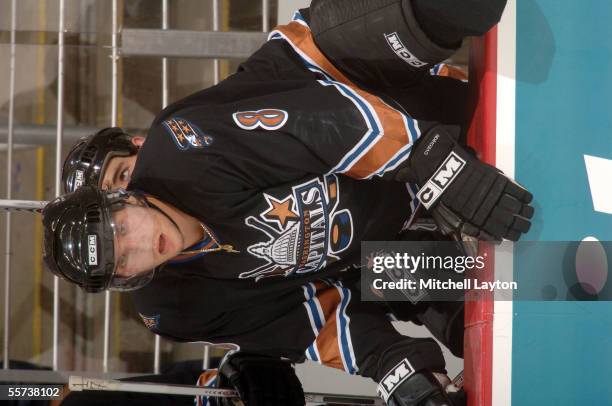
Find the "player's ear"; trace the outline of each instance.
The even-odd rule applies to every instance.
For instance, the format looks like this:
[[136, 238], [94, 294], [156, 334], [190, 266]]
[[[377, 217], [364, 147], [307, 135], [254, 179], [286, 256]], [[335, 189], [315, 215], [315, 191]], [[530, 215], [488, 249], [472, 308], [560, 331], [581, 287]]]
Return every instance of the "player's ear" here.
[[133, 136], [131, 139], [132, 144], [138, 147], [141, 147], [145, 140], [145, 137], [141, 136]]

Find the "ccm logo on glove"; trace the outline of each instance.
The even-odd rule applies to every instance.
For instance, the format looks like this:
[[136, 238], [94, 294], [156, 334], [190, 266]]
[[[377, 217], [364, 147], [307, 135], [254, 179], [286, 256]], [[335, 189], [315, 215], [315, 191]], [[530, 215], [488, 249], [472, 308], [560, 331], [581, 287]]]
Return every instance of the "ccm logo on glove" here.
[[378, 386], [377, 390], [380, 396], [387, 402], [390, 396], [400, 384], [406, 380], [409, 377], [414, 374], [415, 370], [406, 358], [398, 364], [383, 378]]
[[440, 167], [436, 171], [432, 177], [426, 182], [416, 196], [427, 210], [436, 201], [444, 191], [452, 182], [462, 170], [465, 167], [466, 161], [453, 152], [451, 152]]

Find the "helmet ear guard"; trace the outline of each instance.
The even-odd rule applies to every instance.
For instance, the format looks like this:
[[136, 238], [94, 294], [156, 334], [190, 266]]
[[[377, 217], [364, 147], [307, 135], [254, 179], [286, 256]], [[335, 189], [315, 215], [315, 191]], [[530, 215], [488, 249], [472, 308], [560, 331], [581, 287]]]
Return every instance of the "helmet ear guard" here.
[[101, 130], [95, 134], [81, 138], [72, 148], [64, 162], [62, 173], [62, 182], [65, 193], [69, 193], [74, 191], [84, 185], [100, 186], [101, 179], [107, 164], [113, 156], [128, 156], [135, 155], [138, 151], [138, 147], [133, 144], [131, 136], [118, 127], [110, 127]]

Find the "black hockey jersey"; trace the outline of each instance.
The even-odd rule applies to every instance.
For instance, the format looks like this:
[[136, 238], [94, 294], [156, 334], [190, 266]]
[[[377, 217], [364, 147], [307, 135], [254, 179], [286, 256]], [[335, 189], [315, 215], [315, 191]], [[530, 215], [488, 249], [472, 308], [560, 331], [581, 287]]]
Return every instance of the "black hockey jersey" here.
[[445, 364], [438, 346], [431, 340], [402, 337], [385, 318], [386, 309], [379, 304], [360, 301], [357, 287], [360, 244], [361, 240], [389, 240], [410, 223], [416, 208], [416, 186], [392, 181], [394, 171], [408, 160], [412, 145], [431, 124], [411, 118], [400, 105], [357, 88], [316, 49], [306, 23], [299, 19], [272, 32], [270, 40], [232, 75], [218, 85], [196, 93], [169, 106], [155, 119], [137, 160], [129, 187], [163, 200], [206, 224], [215, 238], [202, 241], [197, 247], [214, 247], [215, 241], [232, 246], [238, 253], [224, 251], [178, 258], [162, 267], [148, 286], [130, 293], [145, 324], [154, 332], [175, 340], [207, 342], [285, 357], [298, 362], [306, 358], [379, 380], [391, 368], [406, 357], [415, 369], [425, 367], [442, 372]]
[[[288, 359], [294, 362], [308, 360], [380, 381], [385, 374], [405, 358], [415, 370], [426, 368], [443, 373], [445, 363], [439, 346], [433, 339], [403, 337], [392, 325], [387, 315], [388, 309], [381, 303], [360, 301], [359, 273], [349, 269], [336, 274], [334, 278], [315, 279], [309, 274], [288, 278], [272, 278], [261, 284], [251, 279], [219, 279], [203, 276], [196, 263], [169, 264], [158, 272], [150, 283], [143, 288], [129, 293], [145, 325], [153, 332], [171, 340], [208, 343], [228, 349], [259, 353]], [[318, 274], [323, 277], [334, 272], [325, 269]]]
[[340, 268], [348, 265], [344, 259], [358, 253], [360, 240], [390, 240], [409, 222], [416, 205], [416, 185], [382, 180], [407, 160], [412, 146], [427, 125], [412, 119], [402, 109], [356, 87], [329, 63], [315, 47], [306, 25], [296, 21], [273, 32], [269, 41], [240, 67], [238, 72], [216, 86], [199, 92], [168, 107], [155, 120], [139, 154], [129, 187], [157, 197], [205, 223], [220, 243], [230, 245], [240, 253], [219, 253], [199, 258], [204, 273], [217, 278], [262, 278], [274, 275], [287, 276], [316, 272], [331, 265]]

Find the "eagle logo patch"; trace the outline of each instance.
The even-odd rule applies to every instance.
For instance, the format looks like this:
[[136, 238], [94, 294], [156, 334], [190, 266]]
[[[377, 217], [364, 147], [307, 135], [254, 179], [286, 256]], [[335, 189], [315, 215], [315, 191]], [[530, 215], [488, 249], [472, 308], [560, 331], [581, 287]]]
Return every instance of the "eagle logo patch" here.
[[203, 134], [199, 128], [188, 121], [177, 117], [164, 121], [163, 124], [165, 127], [171, 134], [176, 145], [178, 146], [180, 150], [186, 150], [190, 148], [202, 148], [211, 145], [213, 141], [213, 137], [208, 135]]
[[260, 109], [262, 110], [237, 112], [233, 114], [233, 118], [236, 124], [241, 128], [247, 130], [253, 130], [259, 128], [267, 130], [276, 130], [282, 128], [285, 124], [288, 118], [288, 114], [286, 111], [277, 109]]
[[143, 321], [143, 322], [148, 329], [152, 330], [157, 328], [159, 324], [160, 315], [156, 315], [149, 317], [139, 313], [140, 316]]

